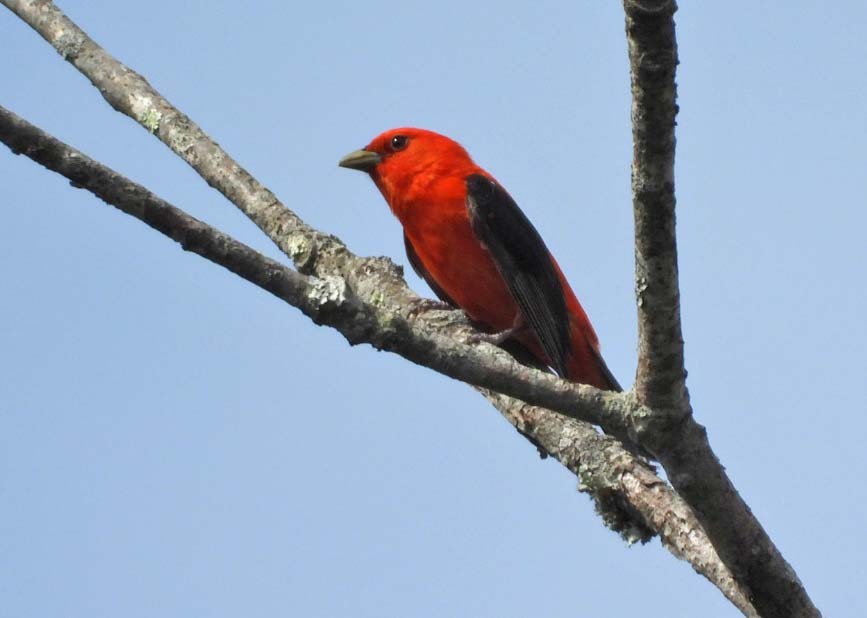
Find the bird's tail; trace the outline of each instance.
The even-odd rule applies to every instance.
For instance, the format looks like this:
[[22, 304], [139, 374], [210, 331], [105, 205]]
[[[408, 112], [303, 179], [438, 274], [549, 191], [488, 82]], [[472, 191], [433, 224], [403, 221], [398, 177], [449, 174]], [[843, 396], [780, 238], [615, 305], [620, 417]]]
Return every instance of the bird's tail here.
[[591, 385], [604, 390], [615, 391], [619, 392], [623, 390], [605, 362], [599, 350], [598, 343], [593, 332], [588, 333], [582, 324], [576, 324], [572, 322], [571, 353], [569, 359], [566, 378], [572, 381]]

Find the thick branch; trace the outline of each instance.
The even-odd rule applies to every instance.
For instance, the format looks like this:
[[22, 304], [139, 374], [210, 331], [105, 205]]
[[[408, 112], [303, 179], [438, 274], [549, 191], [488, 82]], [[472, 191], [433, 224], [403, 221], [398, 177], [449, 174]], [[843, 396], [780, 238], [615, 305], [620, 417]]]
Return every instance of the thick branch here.
[[592, 426], [498, 394], [483, 393], [517, 429], [529, 437], [576, 475], [580, 481], [579, 489], [589, 488], [595, 497], [598, 512], [611, 525], [629, 525], [630, 519], [620, 522], [615, 519], [622, 514], [637, 511], [671, 553], [689, 562], [695, 570], [714, 584], [746, 617], [758, 616], [741, 587], [718, 557], [700, 523], [687, 503], [651, 470], [639, 462], [617, 441], [596, 431]]
[[724, 561], [749, 593], [750, 599], [761, 616], [785, 618], [820, 615], [795, 574], [737, 492], [708, 443], [706, 432], [693, 418], [686, 387], [680, 315], [675, 222], [674, 171], [677, 53], [673, 15], [677, 8], [674, 0], [624, 0], [631, 72], [634, 151], [632, 178], [635, 221], [636, 278], [639, 330], [639, 361], [635, 388], [638, 399], [653, 410], [640, 432], [640, 442], [656, 455], [673, 485], [692, 507]]
[[[688, 561], [748, 616], [754, 615], [744, 595], [718, 557], [688, 506], [649, 467], [622, 447], [616, 439], [598, 434], [589, 424], [485, 390], [484, 395], [524, 434], [581, 478], [581, 489], [590, 494], [606, 524], [631, 542], [648, 540], [651, 534], [659, 534], [663, 542], [675, 556]], [[174, 207], [129, 180], [52, 137], [0, 107], [0, 137], [15, 153], [21, 153], [70, 179], [74, 186], [88, 189], [108, 203], [137, 218], [180, 243], [183, 247], [227, 268], [299, 309], [318, 323], [330, 323], [346, 335], [361, 322], [380, 332], [373, 337], [388, 337], [390, 322], [382, 319], [380, 308], [363, 303], [337, 280], [324, 281], [298, 273], [266, 257]], [[432, 330], [456, 330], [453, 320], [456, 312], [431, 312], [425, 326]], [[444, 353], [456, 355], [460, 343], [449, 337], [431, 344], [451, 346]]]

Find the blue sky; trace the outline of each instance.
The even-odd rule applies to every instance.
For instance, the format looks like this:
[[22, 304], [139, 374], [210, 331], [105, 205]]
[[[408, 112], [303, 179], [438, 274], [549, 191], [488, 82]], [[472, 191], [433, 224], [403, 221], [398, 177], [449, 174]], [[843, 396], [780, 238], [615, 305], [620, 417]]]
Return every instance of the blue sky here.
[[[4, 287], [0, 317], [0, 616], [516, 616], [736, 616], [715, 589], [655, 543], [630, 548], [603, 527], [572, 477], [553, 461], [542, 460], [473, 390], [395, 357], [348, 343], [257, 289], [193, 255], [25, 159], [0, 148], [0, 274]], [[866, 610], [863, 526], [867, 515], [864, 469], [865, 281], [865, 77], [864, 2], [834, 3], [684, 3], [677, 16], [680, 53], [677, 182], [683, 316], [690, 390], [698, 417], [737, 486], [827, 616], [861, 616]], [[628, 68], [620, 3], [355, 3], [67, 1], [59, 5], [103, 46], [146, 77], [308, 222], [345, 240], [357, 254], [390, 256], [405, 264], [400, 229], [368, 178], [335, 166], [338, 159], [390, 126], [420, 125], [455, 137], [510, 190], [545, 238], [595, 323], [610, 367], [626, 386], [634, 376], [636, 339], [632, 271]], [[273, 256], [279, 256], [259, 231], [154, 138], [106, 105], [93, 87], [23, 23], [1, 9], [0, 103], [155, 191], [160, 196]]]

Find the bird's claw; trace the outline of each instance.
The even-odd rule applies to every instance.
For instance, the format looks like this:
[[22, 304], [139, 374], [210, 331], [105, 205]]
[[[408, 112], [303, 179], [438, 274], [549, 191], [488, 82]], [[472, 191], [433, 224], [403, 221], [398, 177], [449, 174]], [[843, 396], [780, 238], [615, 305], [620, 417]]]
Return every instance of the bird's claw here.
[[515, 330], [510, 328], [510, 329], [495, 333], [474, 333], [469, 336], [468, 340], [470, 344], [487, 343], [496, 346], [500, 345], [514, 334]]
[[469, 342], [475, 344], [483, 342], [498, 346], [524, 329], [525, 325], [522, 314], [518, 313], [514, 319], [511, 327], [502, 331], [494, 333], [475, 333], [470, 336]]
[[448, 303], [434, 299], [424, 298], [419, 298], [411, 302], [408, 313], [408, 317], [411, 319], [416, 317], [426, 312], [438, 310], [445, 311], [454, 309], [454, 307]]

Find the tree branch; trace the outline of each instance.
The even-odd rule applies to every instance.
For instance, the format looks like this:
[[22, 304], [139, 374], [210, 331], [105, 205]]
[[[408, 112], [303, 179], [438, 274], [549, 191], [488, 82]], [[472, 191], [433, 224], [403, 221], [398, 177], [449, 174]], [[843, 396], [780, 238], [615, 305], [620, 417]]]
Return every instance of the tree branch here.
[[635, 279], [638, 315], [638, 362], [635, 389], [639, 399], [653, 408], [685, 414], [689, 404], [686, 389], [680, 313], [675, 220], [675, 198], [674, 183], [676, 92], [675, 69], [678, 61], [673, 18], [676, 5], [673, 1], [641, 2], [628, 0], [624, 3], [627, 15], [626, 26], [631, 72], [633, 141], [632, 185], [635, 227]]
[[[545, 409], [528, 405], [498, 394], [486, 393], [487, 397], [519, 431], [527, 435], [556, 458], [580, 479], [579, 488], [592, 488], [595, 492], [596, 508], [605, 521], [623, 511], [637, 510], [673, 555], [689, 562], [697, 572], [709, 580], [746, 616], [751, 618], [759, 616], [746, 596], [744, 588], [732, 576], [730, 571], [719, 559], [704, 530], [688, 504], [650, 469], [636, 463], [635, 458], [617, 441], [596, 431], [587, 423], [564, 417]], [[512, 404], [509, 409], [500, 406], [505, 403]]]
[[639, 359], [635, 388], [638, 399], [653, 410], [645, 426], [639, 429], [639, 442], [655, 454], [667, 473], [672, 484], [693, 508], [723, 560], [749, 592], [750, 599], [762, 617], [820, 616], [795, 574], [734, 487], [710, 447], [705, 428], [694, 421], [687, 391], [681, 328], [675, 222], [674, 175], [677, 49], [673, 16], [677, 8], [675, 0], [624, 0], [631, 76], [634, 151], [632, 181], [635, 224], [636, 284], [639, 330]]
[[[688, 505], [651, 469], [612, 437], [601, 435], [590, 425], [485, 389], [482, 394], [521, 432], [580, 478], [580, 489], [590, 495], [605, 523], [630, 542], [646, 541], [655, 533], [676, 557], [686, 560], [717, 587], [747, 616], [756, 616], [742, 591], [720, 560]], [[354, 329], [360, 315], [377, 329], [388, 330], [388, 323], [377, 318], [377, 309], [366, 305], [337, 282], [307, 277], [259, 253], [171, 205], [121, 175], [85, 156], [0, 106], [0, 139], [13, 150], [70, 179], [73, 186], [87, 189], [111, 205], [139, 219], [181, 244], [183, 248], [226, 268], [299, 309], [317, 323], [329, 323], [342, 332]], [[433, 330], [451, 328], [455, 317], [460, 321], [459, 312], [431, 312], [426, 325]], [[453, 347], [460, 344], [447, 337]]]

